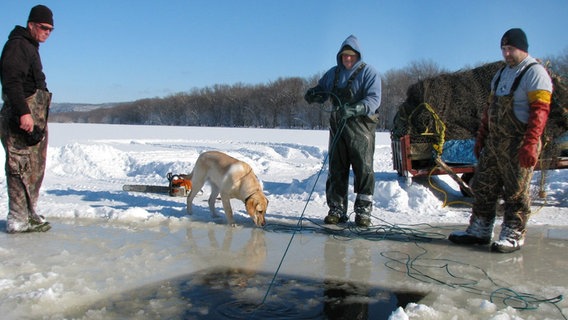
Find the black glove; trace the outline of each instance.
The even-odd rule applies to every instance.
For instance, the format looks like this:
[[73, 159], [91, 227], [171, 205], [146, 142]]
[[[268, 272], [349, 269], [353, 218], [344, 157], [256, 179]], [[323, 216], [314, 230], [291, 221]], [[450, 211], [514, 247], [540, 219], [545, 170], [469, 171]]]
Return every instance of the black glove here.
[[24, 139], [28, 145], [29, 146], [33, 146], [44, 140], [45, 136], [45, 130], [40, 129], [37, 125], [34, 125], [34, 128], [32, 132], [25, 132], [23, 133]]
[[34, 125], [32, 132], [25, 131], [18, 126], [20, 126], [19, 119], [13, 116], [9, 122], [9, 127], [11, 132], [17, 137], [19, 141], [23, 141], [24, 144], [28, 146], [33, 146], [44, 140], [45, 136], [45, 129], [41, 129], [38, 125]]
[[368, 113], [367, 107], [363, 104], [362, 103], [358, 103], [354, 105], [346, 105], [339, 110], [342, 121], [352, 117], [358, 116], [367, 115]]
[[323, 103], [325, 102], [325, 98], [321, 92], [317, 92], [320, 90], [316, 87], [308, 89], [304, 97], [305, 101], [309, 104], [314, 103]]

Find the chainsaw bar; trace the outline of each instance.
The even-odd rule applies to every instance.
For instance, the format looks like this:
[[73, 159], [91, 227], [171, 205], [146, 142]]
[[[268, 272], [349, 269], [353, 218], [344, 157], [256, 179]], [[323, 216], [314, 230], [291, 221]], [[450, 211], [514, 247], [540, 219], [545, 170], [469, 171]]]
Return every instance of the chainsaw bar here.
[[147, 185], [130, 185], [126, 184], [128, 185], [123, 185], [123, 191], [136, 192], [156, 193], [165, 194], [169, 194], [171, 189], [169, 186]]

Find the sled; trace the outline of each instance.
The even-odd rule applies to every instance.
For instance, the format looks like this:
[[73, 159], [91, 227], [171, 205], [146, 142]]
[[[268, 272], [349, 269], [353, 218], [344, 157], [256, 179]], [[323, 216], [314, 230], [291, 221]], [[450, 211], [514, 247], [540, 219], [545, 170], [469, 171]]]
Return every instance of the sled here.
[[[432, 144], [427, 142], [413, 142], [410, 135], [403, 135], [399, 140], [393, 139], [391, 143], [393, 162], [393, 167], [397, 172], [399, 176], [405, 177], [410, 180], [414, 177], [449, 174], [462, 188], [462, 184], [467, 185], [469, 179], [475, 171], [475, 163], [449, 163], [445, 162], [439, 157], [434, 155]], [[568, 156], [559, 155], [552, 158], [548, 158], [540, 159], [534, 170], [540, 170], [544, 168], [548, 170], [568, 168]]]

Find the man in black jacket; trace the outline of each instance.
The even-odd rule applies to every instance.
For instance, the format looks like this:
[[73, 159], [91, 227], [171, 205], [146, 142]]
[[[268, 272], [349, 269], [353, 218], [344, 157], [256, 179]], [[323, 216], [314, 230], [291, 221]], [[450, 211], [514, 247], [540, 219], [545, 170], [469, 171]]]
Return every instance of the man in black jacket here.
[[39, 52], [39, 44], [46, 41], [53, 30], [53, 14], [47, 6], [37, 5], [31, 9], [26, 28], [17, 25], [10, 34], [0, 57], [0, 78], [2, 86], [2, 98], [4, 102], [0, 115], [0, 133], [1, 141], [6, 153], [6, 164], [5, 168], [9, 201], [9, 211], [7, 215], [6, 228], [7, 233], [30, 232], [43, 232], [52, 228], [44, 217], [36, 213], [36, 206], [45, 170], [47, 143], [47, 116], [52, 94], [48, 92]]

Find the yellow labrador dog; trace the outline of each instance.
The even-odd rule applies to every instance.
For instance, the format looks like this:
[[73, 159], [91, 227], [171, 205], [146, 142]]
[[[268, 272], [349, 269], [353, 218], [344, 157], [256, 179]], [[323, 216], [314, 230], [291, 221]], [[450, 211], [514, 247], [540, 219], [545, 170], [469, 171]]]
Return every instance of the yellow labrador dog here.
[[232, 208], [230, 202], [230, 198], [241, 199], [245, 204], [246, 210], [254, 222], [256, 226], [261, 227], [265, 225], [265, 214], [268, 204], [268, 200], [264, 194], [260, 183], [250, 166], [246, 163], [221, 152], [215, 151], [208, 151], [201, 154], [198, 158], [191, 174], [183, 177], [192, 180], [192, 188], [187, 198], [187, 210], [188, 214], [192, 214], [192, 204], [195, 197], [206, 181], [209, 181], [211, 188], [211, 194], [208, 201], [209, 206], [212, 216], [217, 217], [217, 212], [215, 206], [216, 197], [220, 194], [221, 199], [226, 216], [228, 224], [235, 226]]

